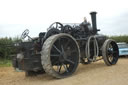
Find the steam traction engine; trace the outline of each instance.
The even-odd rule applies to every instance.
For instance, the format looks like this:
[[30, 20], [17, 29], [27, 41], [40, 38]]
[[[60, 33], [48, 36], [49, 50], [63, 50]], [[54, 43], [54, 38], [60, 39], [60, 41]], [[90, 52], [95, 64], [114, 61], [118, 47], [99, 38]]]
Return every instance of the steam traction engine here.
[[20, 42], [15, 45], [17, 48], [17, 54], [13, 59], [13, 66], [17, 69], [26, 71], [25, 72], [27, 77], [28, 76], [34, 75], [42, 73], [47, 73], [52, 76], [58, 78], [64, 78], [69, 76], [73, 74], [76, 70], [79, 63], [86, 64], [97, 61], [101, 59], [103, 59], [106, 65], [110, 66], [116, 64], [118, 60], [118, 47], [115, 41], [110, 39], [107, 39], [106, 36], [98, 34], [97, 32], [101, 30], [97, 29], [96, 22], [96, 12], [91, 12], [92, 23], [92, 27], [86, 20], [80, 24], [73, 25], [73, 26], [69, 24], [65, 24], [65, 25], [58, 22], [53, 23], [48, 29], [47, 32], [43, 32], [39, 33], [39, 37], [35, 38], [30, 38], [32, 37], [28, 36], [29, 31], [27, 30], [25, 30], [22, 34], [21, 38], [23, 39], [27, 37], [29, 38], [29, 40], [24, 42]]

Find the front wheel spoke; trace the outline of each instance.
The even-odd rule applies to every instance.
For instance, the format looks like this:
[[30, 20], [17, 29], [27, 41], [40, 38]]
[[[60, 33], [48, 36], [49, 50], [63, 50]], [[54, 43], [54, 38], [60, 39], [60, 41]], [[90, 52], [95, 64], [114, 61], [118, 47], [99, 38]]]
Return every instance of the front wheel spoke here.
[[112, 54], [108, 56], [108, 57], [110, 61], [113, 61], [113, 55]]
[[110, 55], [109, 60], [112, 61], [113, 59], [112, 55], [111, 57]]
[[119, 53], [117, 51], [113, 51], [112, 55], [113, 54]]
[[118, 59], [114, 56], [113, 59], [114, 60]]
[[113, 53], [117, 53], [117, 51], [113, 51]]
[[109, 51], [107, 51], [108, 55], [111, 55], [111, 52]]
[[111, 58], [114, 56], [112, 55], [107, 56], [110, 58]]
[[63, 66], [66, 72], [69, 72], [66, 66], [63, 64]]
[[61, 52], [54, 44], [53, 46], [60, 54]]
[[113, 54], [111, 53], [109, 53], [108, 56], [113, 56]]
[[66, 59], [64, 60], [70, 63], [75, 64], [74, 62], [69, 59]]

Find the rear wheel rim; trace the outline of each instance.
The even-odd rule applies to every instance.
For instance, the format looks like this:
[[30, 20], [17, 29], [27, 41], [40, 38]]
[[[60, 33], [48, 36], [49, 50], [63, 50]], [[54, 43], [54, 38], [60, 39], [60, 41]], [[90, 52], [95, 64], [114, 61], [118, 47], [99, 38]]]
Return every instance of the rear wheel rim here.
[[57, 39], [54, 43], [52, 47], [50, 56], [52, 65], [53, 68], [56, 73], [62, 76], [67, 76], [72, 74], [75, 70], [78, 64], [78, 59], [79, 61], [78, 57], [79, 55], [77, 47], [74, 42], [73, 40], [68, 37], [61, 37]]

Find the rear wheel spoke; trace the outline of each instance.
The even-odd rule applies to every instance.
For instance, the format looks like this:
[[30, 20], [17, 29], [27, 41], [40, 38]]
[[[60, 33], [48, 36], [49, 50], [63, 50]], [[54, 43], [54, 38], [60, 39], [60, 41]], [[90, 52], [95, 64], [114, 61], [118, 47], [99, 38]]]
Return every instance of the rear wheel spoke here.
[[59, 38], [58, 41], [58, 48], [61, 49], [61, 38]]
[[72, 64], [76, 64], [74, 62], [69, 59], [65, 59], [66, 61]]
[[69, 72], [66, 66], [63, 64], [63, 66], [66, 72]]
[[53, 46], [60, 54], [61, 52], [54, 44]]
[[69, 39], [68, 39], [65, 45], [66, 48], [69, 44], [70, 42], [70, 40]]
[[76, 52], [76, 51], [75, 49], [70, 52], [74, 53]]
[[57, 62], [53, 62], [53, 65], [58, 65], [59, 63], [59, 61], [55, 61]]
[[65, 53], [63, 46], [64, 45], [61, 45], [62, 53]]
[[68, 65], [66, 63], [66, 67], [68, 70]]
[[60, 74], [62, 66], [62, 65], [58, 66], [57, 65], [57, 70]]

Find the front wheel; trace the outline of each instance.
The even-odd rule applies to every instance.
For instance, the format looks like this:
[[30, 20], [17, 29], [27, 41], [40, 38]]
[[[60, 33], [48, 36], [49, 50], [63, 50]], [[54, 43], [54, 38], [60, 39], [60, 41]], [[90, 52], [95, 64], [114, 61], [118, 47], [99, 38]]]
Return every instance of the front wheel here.
[[118, 46], [117, 45], [115, 41], [110, 39], [107, 39], [104, 43], [102, 49], [102, 53], [103, 59], [106, 65], [110, 66], [116, 64], [118, 60], [119, 54]]

